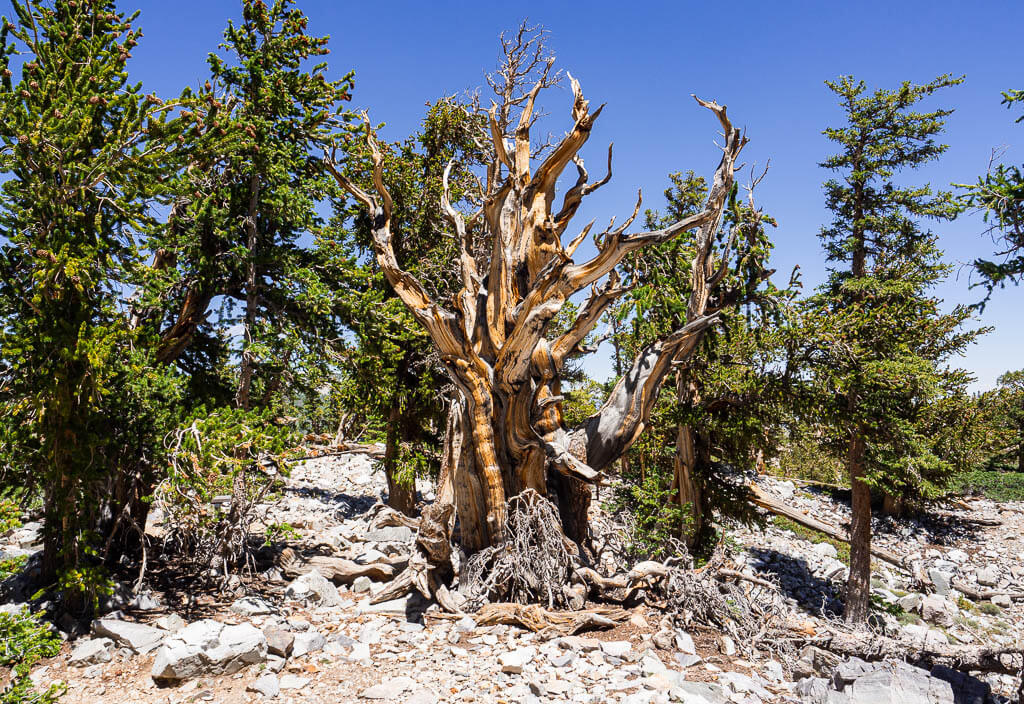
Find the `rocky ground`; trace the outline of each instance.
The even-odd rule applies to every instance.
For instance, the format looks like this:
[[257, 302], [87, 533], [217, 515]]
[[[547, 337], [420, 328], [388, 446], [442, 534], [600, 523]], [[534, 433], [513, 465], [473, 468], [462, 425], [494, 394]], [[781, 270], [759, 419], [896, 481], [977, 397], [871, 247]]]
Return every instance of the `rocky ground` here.
[[[673, 630], [666, 642], [662, 613], [643, 605], [634, 608], [629, 621], [611, 630], [546, 640], [516, 626], [479, 626], [472, 617], [452, 618], [413, 598], [371, 605], [369, 596], [385, 586], [364, 577], [339, 588], [314, 571], [289, 581], [273, 568], [256, 578], [236, 581], [229, 597], [173, 587], [116, 598], [86, 632], [68, 639], [61, 655], [37, 666], [32, 676], [41, 686], [57, 680], [67, 684], [67, 704], [158, 702], [363, 702], [627, 702], [631, 704], [677, 701], [699, 704], [781, 702], [874, 704], [888, 702], [943, 704], [1007, 702], [1017, 683], [1007, 675], [975, 679], [939, 667], [930, 672], [896, 662], [866, 663], [855, 658], [843, 660], [810, 646], [783, 658], [766, 651], [751, 653], [712, 629]], [[976, 604], [956, 591], [954, 582], [1005, 592], [1024, 589], [1024, 506], [973, 499], [966, 505], [935, 512], [925, 519], [879, 519], [875, 525], [878, 544], [910, 559], [933, 580], [935, 593], [911, 592], [909, 576], [881, 562], [876, 565], [877, 632], [952, 643], [1013, 645], [1024, 639], [1024, 603], [998, 598]], [[284, 494], [269, 510], [268, 521], [291, 523], [305, 545], [328, 544], [334, 553], [364, 564], [409, 552], [414, 533], [403, 527], [370, 528], [368, 517], [386, 487], [382, 475], [363, 454], [310, 460], [294, 467]], [[765, 529], [731, 529], [737, 569], [778, 584], [793, 614], [811, 634], [834, 618], [846, 569], [839, 546], [789, 523], [769, 521]], [[848, 506], [830, 494], [763, 477], [762, 488], [824, 522], [841, 526], [848, 518]], [[0, 554], [38, 550], [39, 526], [30, 524], [0, 539]], [[422, 485], [421, 498], [432, 500], [430, 486]], [[159, 511], [149, 529], [159, 533]], [[21, 604], [5, 604], [2, 610], [18, 610]]]

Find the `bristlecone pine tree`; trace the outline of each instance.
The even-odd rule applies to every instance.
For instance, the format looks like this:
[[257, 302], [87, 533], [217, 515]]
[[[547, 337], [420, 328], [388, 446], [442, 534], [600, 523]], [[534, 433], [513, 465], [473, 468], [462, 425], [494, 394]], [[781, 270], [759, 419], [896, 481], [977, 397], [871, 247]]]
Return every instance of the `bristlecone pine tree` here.
[[[368, 143], [373, 155], [372, 189], [363, 188], [336, 169], [337, 180], [371, 212], [376, 259], [398, 295], [428, 333], [461, 397], [461, 407], [453, 419], [448, 452], [455, 460], [444, 468], [439, 498], [451, 497], [459, 520], [461, 545], [470, 552], [504, 542], [509, 500], [529, 488], [552, 499], [560, 514], [564, 534], [581, 545], [588, 543], [590, 487], [627, 450], [643, 430], [659, 388], [675, 360], [686, 360], [717, 316], [708, 312], [708, 301], [728, 272], [727, 244], [715, 242], [724, 208], [733, 190], [736, 159], [747, 140], [727, 116], [725, 106], [697, 99], [717, 117], [723, 132], [722, 156], [702, 208], [670, 225], [650, 231], [627, 233], [641, 205], [621, 226], [610, 227], [595, 237], [596, 255], [579, 263], [572, 258], [590, 231], [590, 224], [569, 239], [565, 236], [582, 201], [611, 177], [591, 182], [580, 154], [602, 109], [591, 111], [577, 81], [571, 78], [573, 128], [538, 159], [531, 138], [537, 95], [548, 83], [549, 61], [536, 85], [520, 99], [507, 95], [489, 111], [488, 157], [480, 208], [467, 215], [456, 208], [445, 191], [441, 201], [459, 247], [459, 290], [449, 305], [434, 298], [424, 284], [398, 264], [392, 240], [392, 200], [382, 180], [383, 156], [368, 128]], [[682, 326], [644, 347], [597, 413], [575, 427], [567, 427], [563, 417], [561, 383], [568, 359], [583, 352], [581, 344], [613, 302], [625, 292], [616, 269], [627, 255], [695, 230], [691, 292]], [[549, 341], [550, 325], [571, 296], [590, 288], [590, 294], [568, 329]], [[568, 165], [575, 164], [578, 177], [556, 202], [556, 181]]]
[[927, 186], [904, 187], [894, 182], [896, 174], [936, 160], [947, 148], [935, 141], [951, 111], [914, 112], [912, 107], [939, 89], [961, 82], [946, 75], [921, 86], [907, 82], [897, 89], [868, 92], [864, 84], [847, 77], [826, 84], [837, 95], [848, 122], [824, 132], [841, 150], [821, 165], [840, 176], [825, 183], [826, 201], [835, 218], [820, 233], [831, 268], [828, 279], [809, 305], [819, 328], [813, 370], [822, 395], [821, 416], [834, 419], [833, 450], [845, 460], [852, 489], [851, 559], [845, 609], [847, 622], [862, 623], [867, 619], [870, 601], [871, 494], [904, 497], [924, 494], [925, 484], [950, 471], [953, 460], [944, 453], [931, 421], [946, 400], [962, 394], [968, 375], [946, 365], [948, 358], [961, 352], [978, 333], [959, 330], [970, 314], [962, 305], [945, 315], [931, 290], [949, 270], [936, 246], [936, 236], [920, 224], [923, 220], [946, 221], [958, 211], [950, 192], [934, 192]]

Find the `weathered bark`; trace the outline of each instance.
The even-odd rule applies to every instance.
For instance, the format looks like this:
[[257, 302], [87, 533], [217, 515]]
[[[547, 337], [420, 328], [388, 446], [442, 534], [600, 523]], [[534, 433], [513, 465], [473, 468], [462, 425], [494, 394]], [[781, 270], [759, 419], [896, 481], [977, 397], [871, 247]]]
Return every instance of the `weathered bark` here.
[[285, 548], [279, 557], [278, 564], [284, 574], [290, 578], [298, 577], [315, 569], [326, 578], [337, 584], [350, 584], [356, 579], [363, 576], [376, 581], [392, 579], [395, 575], [395, 566], [384, 563], [361, 564], [342, 558], [319, 555], [303, 557], [290, 548]]
[[[600, 472], [621, 457], [643, 430], [660, 387], [673, 361], [686, 360], [717, 316], [707, 308], [710, 294], [722, 279], [721, 261], [716, 261], [716, 238], [723, 209], [732, 189], [735, 161], [746, 141], [717, 103], [697, 101], [716, 115], [724, 133], [723, 153], [703, 210], [668, 227], [655, 231], [626, 234], [640, 208], [639, 201], [624, 225], [608, 228], [596, 238], [597, 254], [579, 265], [571, 258], [590, 230], [589, 225], [566, 245], [562, 239], [583, 198], [608, 181], [609, 176], [591, 183], [579, 153], [602, 109], [591, 111], [576, 81], [572, 78], [574, 127], [536, 166], [531, 157], [530, 129], [537, 92], [546, 84], [544, 77], [522, 102], [518, 124], [511, 128], [507, 106], [495, 106], [489, 114], [491, 156], [480, 210], [467, 218], [448, 201], [446, 170], [441, 204], [458, 242], [461, 290], [453, 299], [453, 310], [443, 308], [414, 276], [400, 267], [393, 248], [390, 225], [392, 203], [383, 180], [383, 156], [369, 133], [375, 195], [369, 194], [332, 166], [336, 180], [370, 210], [377, 261], [397, 294], [428, 333], [460, 395], [450, 425], [451, 446], [445, 452], [463, 548], [472, 551], [503, 542], [508, 499], [528, 489], [551, 498], [559, 508], [565, 534], [583, 545], [589, 538], [587, 511], [591, 498], [590, 485], [600, 481]], [[562, 414], [561, 378], [568, 359], [583, 352], [584, 341], [610, 305], [625, 291], [619, 287], [616, 268], [629, 253], [696, 230], [692, 291], [685, 326], [642, 350], [599, 412], [575, 429], [566, 427]], [[592, 293], [566, 331], [550, 340], [550, 324], [571, 296], [589, 288]], [[555, 188], [558, 178], [571, 162], [579, 174], [556, 208]]]
[[866, 622], [869, 613], [870, 603], [871, 515], [871, 496], [869, 487], [864, 483], [864, 440], [858, 430], [854, 430], [850, 440], [847, 460], [852, 492], [852, 512], [850, 546], [851, 551], [849, 577], [847, 584], [844, 618], [847, 622], [857, 624]]
[[[695, 444], [695, 429], [689, 424], [681, 423], [677, 426], [676, 441], [676, 449], [673, 461], [673, 488], [676, 492], [676, 500], [684, 512], [686, 523], [683, 527], [682, 536], [685, 545], [691, 550], [696, 547], [703, 533], [705, 516], [702, 492], [696, 473], [697, 465], [697, 454]], [[696, 389], [693, 384], [687, 382], [684, 373], [678, 372], [676, 379], [676, 395], [677, 403], [682, 406], [696, 400]]]
[[890, 660], [905, 661], [918, 666], [928, 668], [939, 665], [962, 671], [1010, 674], [1016, 676], [1024, 665], [1024, 650], [1020, 647], [999, 648], [949, 644], [930, 639], [924, 642], [910, 638], [892, 639], [873, 633], [868, 637], [863, 633], [849, 633], [839, 632], [824, 641], [816, 640], [814, 644], [838, 655], [858, 657], [868, 661]]

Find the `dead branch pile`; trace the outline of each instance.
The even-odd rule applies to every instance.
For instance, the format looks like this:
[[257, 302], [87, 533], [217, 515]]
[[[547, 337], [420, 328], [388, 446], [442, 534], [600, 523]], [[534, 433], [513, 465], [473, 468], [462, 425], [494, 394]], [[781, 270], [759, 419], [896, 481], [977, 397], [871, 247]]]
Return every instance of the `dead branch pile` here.
[[499, 545], [486, 548], [474, 554], [464, 563], [460, 576], [459, 590], [467, 599], [467, 606], [478, 609], [485, 601], [508, 601], [520, 604], [546, 602], [549, 608], [569, 606], [570, 597], [562, 587], [569, 584], [578, 550], [564, 535], [557, 509], [552, 503], [532, 490], [527, 490], [510, 500], [506, 521], [506, 541]]
[[789, 610], [777, 586], [768, 580], [750, 576], [725, 567], [727, 556], [720, 545], [708, 562], [698, 570], [669, 568], [656, 590], [663, 600], [663, 606], [680, 627], [691, 628], [695, 625], [716, 630], [731, 637], [741, 651], [749, 654], [756, 650], [769, 650], [777, 654], [793, 649], [789, 639], [790, 629], [787, 623]]

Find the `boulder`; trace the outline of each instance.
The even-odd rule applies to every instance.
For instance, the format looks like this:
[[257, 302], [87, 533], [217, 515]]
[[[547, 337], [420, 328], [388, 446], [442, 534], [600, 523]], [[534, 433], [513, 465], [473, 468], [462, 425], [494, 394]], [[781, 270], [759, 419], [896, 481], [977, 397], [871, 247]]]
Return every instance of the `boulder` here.
[[258, 678], [247, 686], [247, 691], [255, 692], [260, 694], [267, 698], [274, 698], [278, 696], [280, 692], [280, 684], [277, 675], [272, 673], [267, 673]]
[[276, 624], [264, 626], [263, 633], [267, 640], [268, 652], [285, 658], [291, 654], [295, 636], [289, 631]]
[[337, 589], [332, 583], [316, 570], [312, 570], [308, 573], [299, 577], [289, 584], [285, 592], [286, 598], [301, 601], [309, 601], [321, 606], [339, 606], [344, 603], [339, 594]]
[[175, 634], [174, 639], [189, 645], [201, 648], [215, 647], [218, 643], [220, 634], [224, 626], [219, 622], [209, 619], [204, 619], [189, 624]]
[[967, 674], [942, 665], [935, 665], [930, 672], [931, 676], [949, 683], [952, 689], [956, 704], [987, 704], [991, 695], [991, 685]]
[[983, 568], [976, 573], [976, 579], [979, 584], [985, 586], [994, 587], [999, 583], [1000, 577], [999, 571], [994, 567], [990, 565]]
[[159, 628], [173, 633], [179, 631], [187, 625], [185, 621], [181, 617], [173, 613], [161, 617], [154, 621], [153, 625]]
[[80, 641], [71, 652], [68, 662], [71, 666], [82, 667], [103, 663], [110, 662], [112, 658], [111, 648], [114, 642], [108, 638], [97, 638]]
[[910, 593], [897, 599], [897, 605], [905, 611], [909, 613], [920, 613], [923, 602], [924, 596], [918, 593]]
[[142, 624], [110, 618], [102, 618], [93, 622], [92, 629], [96, 635], [109, 638], [120, 645], [127, 647], [137, 654], [144, 654], [158, 647], [166, 635], [165, 631]]
[[851, 704], [955, 704], [952, 688], [948, 682], [930, 676], [926, 671], [910, 666], [884, 666], [859, 678], [845, 691], [849, 696]]
[[952, 576], [950, 573], [934, 567], [928, 570], [928, 576], [934, 586], [936, 593], [943, 596], [949, 595], [952, 588], [951, 582]]
[[311, 653], [318, 652], [322, 650], [326, 644], [326, 637], [314, 628], [306, 631], [295, 634], [292, 652], [292, 657], [297, 657]]
[[926, 622], [945, 627], [951, 626], [958, 611], [957, 607], [948, 598], [936, 594], [924, 597], [922, 604], [922, 617]]
[[158, 682], [178, 681], [189, 679], [205, 673], [209, 664], [204, 655], [201, 647], [173, 640], [161, 647], [157, 654], [151, 669], [151, 677]]

